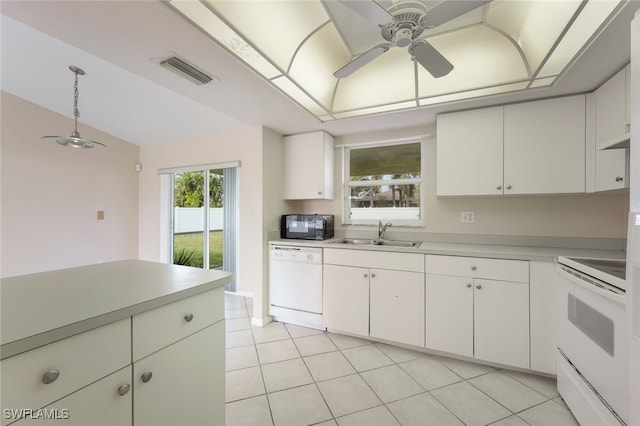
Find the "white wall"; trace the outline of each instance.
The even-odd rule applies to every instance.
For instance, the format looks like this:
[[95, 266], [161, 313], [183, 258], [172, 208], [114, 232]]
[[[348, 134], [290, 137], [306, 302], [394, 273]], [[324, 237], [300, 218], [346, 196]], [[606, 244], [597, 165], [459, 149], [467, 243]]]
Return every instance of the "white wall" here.
[[[1, 118], [2, 126], [0, 140], [1, 164], [1, 203], [2, 207], [1, 230], [1, 276], [5, 277], [123, 259], [137, 258], [138, 234], [138, 175], [134, 169], [139, 157], [139, 147], [79, 123], [80, 135], [108, 144], [108, 149], [75, 150], [41, 140], [40, 136], [55, 134], [68, 135], [73, 129], [73, 120], [2, 91], [1, 96]], [[105, 220], [97, 220], [97, 210], [105, 211]]]
[[[352, 144], [400, 139], [428, 134], [432, 136], [427, 141], [427, 164], [425, 193], [422, 198], [425, 205], [425, 227], [404, 229], [406, 231], [445, 233], [540, 236], [626, 238], [626, 225], [630, 194], [626, 191], [611, 193], [543, 196], [463, 197], [455, 198], [436, 198], [436, 129], [433, 125], [416, 128], [399, 129], [368, 134], [361, 134], [335, 138], [335, 145]], [[336, 226], [342, 229], [374, 229], [373, 227], [340, 225], [342, 218], [342, 150], [338, 149], [335, 156], [336, 160], [334, 177], [336, 198], [332, 201], [312, 201], [298, 202], [299, 213], [320, 213], [336, 215]], [[460, 214], [463, 210], [476, 212], [476, 224], [460, 224]]]

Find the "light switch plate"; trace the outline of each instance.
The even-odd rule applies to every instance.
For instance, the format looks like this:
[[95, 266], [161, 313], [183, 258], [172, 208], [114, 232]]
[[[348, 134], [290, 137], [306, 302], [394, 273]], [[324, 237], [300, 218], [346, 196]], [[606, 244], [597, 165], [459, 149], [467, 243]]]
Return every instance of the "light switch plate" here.
[[460, 215], [460, 221], [461, 223], [470, 224], [474, 224], [475, 222], [475, 212], [461, 212]]
[[104, 211], [97, 211], [97, 220], [104, 220]]

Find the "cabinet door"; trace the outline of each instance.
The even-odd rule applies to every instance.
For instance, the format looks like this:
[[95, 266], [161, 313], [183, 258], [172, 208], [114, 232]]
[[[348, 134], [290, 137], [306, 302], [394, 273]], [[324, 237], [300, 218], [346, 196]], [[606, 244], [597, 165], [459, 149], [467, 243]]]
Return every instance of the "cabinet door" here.
[[529, 360], [529, 284], [523, 283], [474, 279], [474, 358], [528, 369], [530, 365]]
[[424, 346], [425, 308], [425, 293], [424, 274], [421, 273], [389, 270], [371, 269], [370, 274], [370, 336], [387, 340], [418, 346]]
[[289, 136], [284, 139], [285, 166], [284, 177], [285, 185], [284, 192], [284, 199], [333, 199], [333, 138], [325, 132], [312, 132], [303, 134]]
[[[134, 425], [178, 425], [193, 426], [206, 424], [223, 425], [225, 420], [224, 376], [225, 372], [224, 329], [224, 321], [220, 321], [134, 363]], [[150, 379], [144, 383], [142, 376], [146, 373], [152, 373]]]
[[488, 195], [503, 194], [503, 106], [437, 115], [437, 196]]
[[473, 290], [471, 278], [427, 274], [426, 279], [426, 348], [453, 353], [473, 358]]
[[583, 193], [585, 189], [585, 95], [566, 97], [504, 106], [504, 176], [505, 194]]
[[369, 269], [334, 265], [323, 265], [323, 326], [329, 329], [363, 336], [369, 336]]
[[[46, 407], [42, 410], [42, 414], [52, 418], [27, 418], [14, 424], [18, 426], [44, 426], [48, 425], [81, 426], [91, 425], [96, 426], [124, 426], [131, 425], [132, 415], [131, 367], [129, 366], [106, 377]], [[129, 385], [127, 389], [120, 387]]]
[[597, 89], [594, 91], [596, 108], [595, 115], [595, 124], [596, 146], [618, 138], [628, 131], [626, 128], [627, 119], [626, 74], [625, 69], [622, 69]]
[[628, 93], [627, 74], [626, 68], [621, 70], [601, 86], [594, 92], [595, 104], [595, 137], [596, 143], [595, 166], [595, 191], [604, 191], [625, 188], [629, 186], [628, 172], [627, 151], [623, 149], [601, 150], [597, 149], [600, 144], [604, 144], [621, 138], [627, 131], [629, 103]]

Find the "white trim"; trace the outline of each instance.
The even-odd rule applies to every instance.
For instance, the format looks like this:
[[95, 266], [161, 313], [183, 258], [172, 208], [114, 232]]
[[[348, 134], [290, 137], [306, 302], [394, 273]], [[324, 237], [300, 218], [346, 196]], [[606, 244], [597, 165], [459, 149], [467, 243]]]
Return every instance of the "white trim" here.
[[240, 167], [242, 162], [238, 161], [232, 161], [230, 162], [217, 163], [209, 164], [197, 165], [180, 167], [166, 168], [162, 168], [157, 170], [157, 174], [169, 174], [176, 173], [193, 172], [207, 170]]
[[349, 187], [365, 187], [369, 186], [396, 185], [418, 185], [422, 182], [423, 178], [417, 178], [413, 179], [409, 178], [405, 178], [403, 179], [374, 180], [368, 181], [348, 181], [346, 185]]
[[339, 145], [334, 145], [334, 148], [348, 148], [350, 149], [367, 148], [379, 146], [387, 146], [405, 144], [413, 142], [423, 142], [422, 138], [423, 139], [431, 139], [433, 134], [424, 134], [405, 138], [399, 139], [384, 140], [380, 141], [360, 143], [343, 144]]
[[263, 318], [262, 319], [254, 317], [252, 317], [251, 322], [252, 325], [262, 327], [272, 322], [273, 322], [274, 318], [271, 316], [267, 316]]

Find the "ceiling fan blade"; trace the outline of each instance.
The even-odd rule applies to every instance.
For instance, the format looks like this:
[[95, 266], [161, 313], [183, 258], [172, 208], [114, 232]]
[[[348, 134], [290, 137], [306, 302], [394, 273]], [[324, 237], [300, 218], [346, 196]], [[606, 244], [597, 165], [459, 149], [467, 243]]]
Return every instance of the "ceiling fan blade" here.
[[334, 75], [337, 78], [344, 78], [350, 75], [362, 67], [375, 59], [384, 53], [389, 50], [390, 44], [381, 44], [369, 50], [361, 55], [357, 57], [347, 64], [335, 72]]
[[426, 28], [432, 28], [442, 24], [488, 3], [491, 0], [446, 0], [428, 10], [427, 14], [420, 19], [420, 24]]
[[385, 9], [373, 0], [342, 0], [340, 2], [368, 20], [380, 26], [382, 26], [393, 22], [393, 16]]
[[455, 67], [447, 59], [430, 44], [424, 40], [416, 40], [411, 46], [409, 52], [434, 78], [439, 78], [448, 74]]

